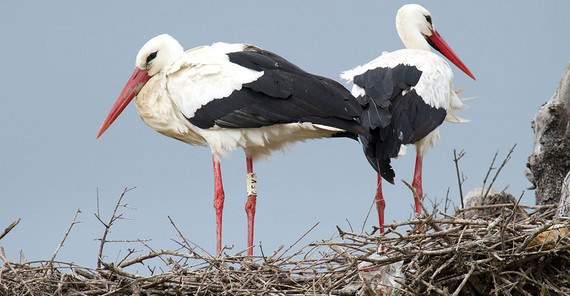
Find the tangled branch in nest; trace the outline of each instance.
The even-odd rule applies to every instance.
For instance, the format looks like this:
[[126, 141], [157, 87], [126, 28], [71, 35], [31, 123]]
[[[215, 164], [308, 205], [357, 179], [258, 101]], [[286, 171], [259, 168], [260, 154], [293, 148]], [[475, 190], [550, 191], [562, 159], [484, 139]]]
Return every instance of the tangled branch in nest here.
[[[147, 254], [125, 259], [118, 263], [102, 263], [102, 268], [93, 269], [66, 263], [49, 261], [16, 263], [8, 261], [2, 253], [0, 257], [4, 262], [0, 271], [0, 295], [207, 295], [296, 294], [365, 295], [379, 291], [378, 282], [362, 280], [358, 265], [365, 262], [372, 268], [400, 262], [404, 277], [395, 280], [400, 284], [393, 290], [400, 295], [570, 295], [570, 289], [570, 238], [561, 230], [570, 227], [569, 220], [543, 220], [547, 213], [537, 211], [525, 216], [520, 214], [516, 204], [501, 204], [499, 215], [467, 219], [441, 213], [437, 210], [412, 220], [386, 225], [387, 230], [383, 235], [353, 234], [339, 229], [340, 239], [310, 243], [293, 254], [280, 248], [268, 256], [263, 255], [250, 258], [239, 253], [220, 257], [201, 255], [192, 248], [187, 240], [182, 237], [180, 250], [152, 250]], [[148, 276], [131, 273], [125, 270], [138, 264], [146, 264], [153, 258], [160, 258], [170, 270]], [[384, 244], [386, 250], [381, 258], [369, 256], [377, 252], [379, 244]]]
[[[387, 249], [386, 256], [381, 260], [362, 259], [380, 266], [395, 260], [403, 261], [402, 270], [406, 278], [400, 279], [402, 295], [570, 295], [570, 277], [566, 271], [570, 266], [570, 239], [568, 232], [570, 221], [555, 220], [545, 221], [541, 218], [552, 213], [533, 214], [526, 218], [518, 217], [517, 205], [501, 205], [502, 214], [495, 217], [481, 217], [475, 220], [463, 219], [443, 214], [445, 219], [435, 219], [437, 211], [423, 219], [418, 219], [389, 225], [388, 233], [395, 233], [398, 228], [406, 224], [415, 228], [404, 235], [397, 233], [396, 237], [375, 237], [377, 244], [384, 243]], [[369, 240], [355, 239], [355, 233], [346, 238], [361, 244]], [[424, 234], [416, 231], [423, 228], [432, 229]]]

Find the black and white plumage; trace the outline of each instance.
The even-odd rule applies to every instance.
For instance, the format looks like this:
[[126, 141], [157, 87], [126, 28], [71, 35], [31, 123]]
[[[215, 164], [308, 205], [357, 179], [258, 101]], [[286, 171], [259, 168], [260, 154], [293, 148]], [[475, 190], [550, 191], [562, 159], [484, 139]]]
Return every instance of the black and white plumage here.
[[[421, 170], [423, 157], [440, 136], [438, 127], [443, 121], [456, 122], [466, 122], [455, 115], [455, 111], [466, 107], [452, 88], [453, 73], [447, 62], [431, 51], [430, 46], [440, 52], [470, 77], [475, 78], [434, 28], [431, 14], [420, 5], [408, 4], [399, 9], [396, 18], [397, 32], [407, 49], [384, 53], [373, 61], [343, 73], [341, 77], [354, 84], [352, 92], [363, 107], [362, 123], [372, 134], [361, 137], [367, 158], [372, 165], [379, 170], [377, 191], [375, 199], [379, 216], [379, 224], [383, 226], [385, 202], [382, 195], [381, 176], [393, 184], [394, 173], [390, 165], [390, 159], [397, 156], [401, 150], [400, 145], [411, 144], [416, 145], [416, 167], [412, 185], [419, 197], [423, 197]], [[420, 214], [420, 203], [414, 195], [416, 212]]]
[[395, 174], [390, 164], [391, 158], [397, 157], [402, 145], [415, 143], [425, 137], [442, 123], [446, 116], [446, 110], [441, 107], [434, 107], [425, 102], [412, 87], [416, 86], [423, 73], [414, 66], [400, 64], [393, 68], [387, 67], [374, 68], [354, 77], [354, 84], [364, 90], [364, 95], [358, 96], [357, 99], [364, 109], [361, 118], [361, 125], [372, 132], [368, 135], [360, 137], [365, 151], [365, 155], [372, 166], [390, 183], [394, 183]]
[[281, 124], [307, 122], [335, 128], [357, 134], [363, 130], [356, 123], [354, 119], [360, 116], [361, 111], [359, 106], [351, 99], [347, 90], [336, 82], [324, 77], [311, 75], [279, 56], [253, 46], [246, 46], [243, 51], [227, 53], [230, 62], [255, 71], [263, 71], [263, 75], [254, 81], [242, 85], [242, 89], [234, 92], [221, 100], [213, 100], [202, 106], [195, 113], [193, 117], [187, 119], [194, 125], [204, 130], [215, 126], [223, 128], [256, 128]]
[[215, 191], [214, 206], [216, 210], [217, 232], [217, 252], [221, 252], [221, 227], [224, 196], [220, 167], [220, 154], [242, 147], [246, 154], [248, 178], [248, 201], [245, 206], [248, 217], [248, 252], [252, 254], [253, 235], [256, 195], [252, 161], [260, 157], [267, 156], [274, 150], [280, 150], [297, 141], [315, 138], [342, 136], [354, 138], [366, 131], [356, 121], [362, 111], [360, 106], [343, 86], [333, 80], [308, 73], [279, 56], [251, 45], [219, 43], [195, 48], [184, 52], [182, 46], [169, 35], [164, 34], [151, 39], [140, 50], [136, 59], [136, 69], [102, 125], [97, 137], [105, 131], [134, 97], [138, 113], [146, 124], [160, 133], [192, 145], [207, 145], [211, 148], [213, 157]]

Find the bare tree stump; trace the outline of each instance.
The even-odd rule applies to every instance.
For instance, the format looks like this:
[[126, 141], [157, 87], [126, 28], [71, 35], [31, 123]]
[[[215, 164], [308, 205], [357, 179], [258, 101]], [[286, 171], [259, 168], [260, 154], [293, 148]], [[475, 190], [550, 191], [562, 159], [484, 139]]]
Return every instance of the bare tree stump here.
[[569, 126], [570, 110], [570, 63], [566, 69], [559, 86], [551, 99], [541, 107], [532, 122], [532, 126], [535, 135], [533, 153], [529, 156], [527, 166], [531, 171], [527, 176], [536, 189], [536, 205], [554, 204], [558, 204], [560, 197], [563, 181], [565, 177], [570, 170], [570, 130]]

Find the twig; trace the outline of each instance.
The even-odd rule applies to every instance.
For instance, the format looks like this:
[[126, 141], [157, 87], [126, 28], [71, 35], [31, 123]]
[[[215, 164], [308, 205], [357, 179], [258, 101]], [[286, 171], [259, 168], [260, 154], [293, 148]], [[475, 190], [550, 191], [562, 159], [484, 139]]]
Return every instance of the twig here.
[[18, 218], [17, 220], [13, 222], [6, 228], [5, 229], [1, 234], [0, 232], [0, 239], [1, 239], [7, 234], [20, 222], [21, 218]]
[[422, 279], [420, 279], [421, 282], [428, 287], [433, 290], [437, 292], [438, 294], [443, 295], [449, 295], [449, 293], [445, 292], [445, 291], [434, 286], [428, 282]]
[[212, 257], [214, 257], [198, 245], [192, 242], [185, 237], [173, 221], [171, 217], [169, 216], [167, 216], [171, 224], [177, 232], [180, 237], [182, 238], [186, 245], [186, 249], [190, 252], [191, 252], [196, 256], [199, 258], [203, 258], [199, 254], [195, 252], [193, 248], [191, 248], [190, 244], [192, 244], [196, 247], [197, 247], [209, 256]]
[[[519, 206], [521, 200], [525, 193], [525, 191], [524, 189], [521, 193], [521, 194], [514, 204], [513, 210], [513, 214], [515, 211], [515, 209], [519, 212], [524, 219], [528, 219], [529, 217], [529, 215], [523, 210], [521, 206]], [[512, 203], [514, 199], [515, 198], [509, 195], [508, 196], [512, 198], [511, 201]], [[514, 214], [512, 215], [514, 218]], [[511, 218], [512, 220], [512, 217]]]
[[369, 208], [366, 215], [362, 225], [361, 232], [359, 233], [364, 233], [365, 231], [365, 227], [368, 219], [373, 208], [376, 203], [376, 200], [374, 199]]
[[429, 213], [423, 202], [422, 198], [419, 197], [417, 192], [415, 188], [406, 181], [403, 179], [401, 179], [401, 180], [412, 192], [415, 198], [418, 200], [421, 207], [424, 213], [426, 213], [426, 215]]
[[[484, 204], [485, 199], [486, 201], [487, 196], [495, 181], [502, 169], [510, 159], [513, 152], [517, 144], [514, 144], [509, 150], [508, 154], [507, 155], [502, 162], [494, 176], [485, 193], [482, 200]], [[496, 153], [494, 158], [493, 159], [493, 163], [495, 159], [495, 158], [497, 154]], [[488, 177], [485, 177], [485, 181], [487, 178]], [[483, 186], [483, 190], [485, 187], [486, 186]]]
[[26, 258], [22, 249], [20, 249], [20, 262], [23, 262], [23, 264], [27, 264], [28, 262]]
[[282, 253], [278, 258], [279, 259], [286, 253], [301, 240], [317, 226], [320, 222], [318, 222], [314, 225], [308, 230], [298, 239]]
[[452, 257], [443, 264], [444, 265], [439, 266], [436, 270], [430, 277], [431, 281], [432, 280], [441, 272], [445, 269], [454, 261], [455, 261], [458, 256], [456, 253], [455, 255], [451, 256]]
[[450, 190], [449, 186], [447, 189], [446, 196], [444, 204], [444, 212], [446, 213], [448, 210], [451, 203], [451, 201], [449, 197]]
[[131, 278], [133, 279], [142, 277], [141, 275], [133, 274], [126, 272], [121, 268], [114, 265], [115, 264], [102, 262], [102, 264], [105, 268], [106, 269], [113, 272], [126, 277]]
[[490, 174], [490, 173], [494, 168], [493, 166], [495, 162], [496, 158], [498, 155], [498, 150], [494, 155], [490, 165], [485, 176], [483, 180], [482, 190], [481, 194], [483, 194], [483, 190], [485, 189], [487, 180]]
[[63, 245], [73, 226], [77, 223], [81, 223], [81, 221], [76, 221], [77, 216], [80, 212], [80, 210], [78, 207], [75, 212], [74, 216], [70, 225], [65, 234], [63, 238], [56, 249], [50, 260], [50, 264], [49, 264], [53, 269], [53, 260], [54, 262], [56, 256], [60, 249]]
[[124, 262], [132, 255], [137, 252], [135, 249], [129, 248], [127, 250], [127, 254], [120, 260], [117, 261], [117, 266], [119, 266]]
[[[126, 193], [136, 188], [135, 186], [131, 188], [125, 188], [121, 194], [114, 208], [112, 215], [107, 223], [103, 222], [99, 213], [99, 212], [95, 214], [95, 217], [104, 225], [105, 229], [103, 235], [101, 239], [98, 256], [97, 263], [97, 268], [99, 269], [101, 268], [104, 244], [107, 242], [106, 238], [109, 232], [110, 228], [115, 221], [122, 218], [122, 214], [117, 215], [118, 208], [121, 206], [121, 202]], [[98, 195], [97, 198], [98, 201]]]
[[544, 231], [548, 229], [550, 227], [555, 224], [555, 221], [551, 221], [551, 222], [545, 224], [539, 228], [526, 238], [522, 245], [521, 245], [517, 248], [515, 252], [518, 253], [522, 252], [534, 238]]
[[[432, 219], [432, 222], [439, 223], [444, 223], [452, 225], [457, 224], [471, 225], [488, 226], [489, 222], [484, 220], [472, 220], [466, 219], [456, 218], [454, 219]], [[400, 222], [396, 222], [389, 224], [385, 224], [385, 227], [390, 228], [394, 228], [405, 225], [412, 225], [421, 223], [425, 223], [425, 219], [411, 219], [413, 220], [408, 220]]]
[[30, 295], [34, 295], [30, 286], [25, 282], [20, 274], [12, 265], [6, 258], [2, 251], [1, 253], [0, 251], [0, 257], [8, 267], [15, 275], [18, 279], [24, 286]]
[[[468, 212], [466, 211], [479, 210], [492, 208], [511, 207], [515, 205], [516, 205], [516, 200], [515, 203], [510, 203], [496, 204], [486, 205], [474, 206], [466, 208], [462, 211]], [[537, 206], [521, 205], [517, 205], [518, 208], [539, 209], [551, 208], [553, 206], [551, 205], [541, 205]], [[520, 198], [519, 196], [519, 200], [520, 202]]]
[[139, 256], [135, 258], [125, 261], [120, 264], [117, 265], [118, 267], [123, 268], [139, 263], [143, 263], [143, 261], [163, 255], [170, 255], [179, 257], [183, 258], [194, 259], [198, 259], [198, 257], [191, 255], [187, 253], [183, 253], [175, 251], [169, 250], [160, 250], [158, 251], [152, 251], [147, 254]]
[[462, 185], [465, 180], [460, 177], [459, 165], [459, 161], [465, 154], [465, 153], [462, 149], [459, 154], [459, 155], [456, 154], [456, 150], [455, 149], [453, 150], [454, 156], [454, 161], [456, 169], [456, 172], [459, 190], [460, 197], [462, 209], [464, 209], [464, 201], [463, 197]]
[[505, 224], [508, 224], [515, 216], [518, 211], [523, 217], [524, 219], [529, 218], [528, 214], [526, 214], [526, 212], [518, 206], [525, 192], [524, 189], [521, 194], [514, 204], [512, 209], [512, 213], [511, 214], [505, 222]]
[[459, 294], [469, 279], [473, 273], [475, 269], [476, 265], [474, 264], [473, 263], [468, 273], [462, 281], [458, 287], [452, 295], [452, 296], [456, 296], [459, 295]]

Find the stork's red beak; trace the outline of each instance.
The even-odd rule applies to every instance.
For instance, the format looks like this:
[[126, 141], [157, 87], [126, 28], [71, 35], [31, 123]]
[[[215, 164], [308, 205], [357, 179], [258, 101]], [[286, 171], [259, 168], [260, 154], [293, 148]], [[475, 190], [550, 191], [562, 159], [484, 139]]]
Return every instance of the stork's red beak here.
[[148, 70], [143, 70], [136, 68], [125, 86], [122, 91], [114, 105], [104, 121], [98, 133], [96, 138], [100, 137], [121, 113], [135, 96], [137, 95], [140, 90], [144, 85], [152, 76], [148, 76]]
[[431, 36], [426, 36], [426, 39], [431, 46], [442, 54], [446, 57], [454, 64], [460, 69], [473, 79], [476, 80], [472, 73], [470, 71], [457, 56], [450, 47], [439, 34], [436, 30], [433, 30]]

